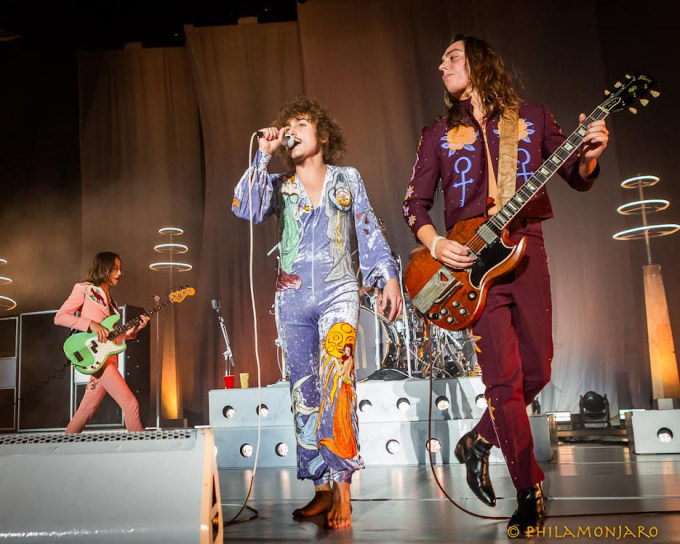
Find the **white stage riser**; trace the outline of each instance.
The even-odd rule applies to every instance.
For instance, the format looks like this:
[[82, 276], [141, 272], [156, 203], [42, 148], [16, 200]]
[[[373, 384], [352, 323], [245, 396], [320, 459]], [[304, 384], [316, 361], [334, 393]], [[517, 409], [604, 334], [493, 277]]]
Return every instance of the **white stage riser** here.
[[[359, 411], [359, 424], [383, 422], [414, 422], [428, 419], [430, 381], [424, 380], [400, 380], [398, 381], [370, 381], [357, 383], [357, 397], [359, 405], [365, 400], [369, 400], [373, 404], [370, 412]], [[485, 410], [477, 406], [475, 401], [478, 396], [484, 394], [484, 386], [479, 377], [473, 378], [443, 379], [434, 381], [432, 419], [437, 420], [479, 419]], [[209, 406], [210, 426], [213, 430], [220, 429], [231, 429], [257, 426], [258, 389], [227, 389], [213, 390], [209, 392]], [[292, 424], [292, 415], [289, 384], [279, 384], [261, 388], [261, 403], [267, 407], [268, 413], [262, 420], [262, 427], [273, 427]], [[439, 410], [436, 406], [436, 398], [444, 396], [449, 400], [449, 409]], [[407, 411], [402, 411], [397, 408], [397, 402], [402, 398], [407, 398], [411, 404]], [[232, 407], [235, 412], [234, 417], [230, 419], [225, 418], [223, 411], [226, 406]]]
[[[426, 445], [428, 434], [428, 421], [398, 422], [360, 423], [360, 453], [367, 466], [402, 465], [421, 465], [429, 463]], [[259, 467], [296, 467], [295, 443], [292, 416], [287, 425], [262, 427]], [[257, 445], [257, 427], [246, 427], [235, 429], [213, 429], [217, 450], [217, 463], [219, 468], [252, 468], [254, 457], [246, 458], [241, 455], [241, 448], [244, 444]], [[477, 423], [476, 419], [432, 421], [432, 437], [438, 439], [442, 450], [433, 456], [436, 463], [458, 463], [453, 453], [457, 440]], [[534, 439], [534, 451], [538, 461], [549, 462], [554, 457], [557, 445], [557, 436], [554, 416], [541, 415], [529, 417]], [[389, 440], [397, 440], [401, 446], [401, 452], [394, 454], [388, 453], [386, 445]], [[504, 464], [504, 459], [499, 448], [493, 448], [490, 462]], [[288, 446], [289, 454], [282, 457], [276, 454], [276, 446], [283, 442]]]
[[103, 432], [68, 435], [53, 433], [0, 435], [0, 485], [3, 501], [0, 511], [0, 541], [5, 542], [37, 542], [56, 541], [74, 543], [181, 543], [214, 544], [223, 540], [221, 503], [213, 437], [209, 430], [182, 430], [140, 433]]
[[[629, 430], [628, 434], [631, 450], [636, 454], [680, 454], [680, 410], [651, 410], [647, 411], [626, 412], [626, 423]], [[667, 429], [673, 437], [670, 442], [662, 442], [659, 438], [658, 434], [661, 429]]]

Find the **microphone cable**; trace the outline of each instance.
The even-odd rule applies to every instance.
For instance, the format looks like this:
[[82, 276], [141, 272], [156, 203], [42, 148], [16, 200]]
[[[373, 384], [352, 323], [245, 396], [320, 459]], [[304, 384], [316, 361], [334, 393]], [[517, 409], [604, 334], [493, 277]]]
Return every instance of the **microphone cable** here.
[[[254, 247], [253, 218], [252, 197], [253, 182], [257, 168], [256, 165], [252, 167], [248, 181], [249, 227], [249, 275], [251, 304], [253, 315], [254, 341], [255, 343], [255, 355], [257, 371], [258, 405], [257, 414], [258, 412], [257, 442], [254, 461], [253, 470], [247, 495], [243, 504], [237, 514], [231, 519], [223, 524], [225, 527], [229, 525], [240, 523], [253, 520], [259, 517], [259, 512], [248, 505], [254, 486], [259, 457], [261, 438], [261, 423], [262, 419], [261, 410], [262, 405], [261, 400], [261, 370], [259, 354], [258, 329], [253, 273]], [[251, 168], [252, 160], [253, 144], [254, 140], [258, 133], [256, 132], [251, 135], [248, 157], [248, 168]], [[245, 509], [254, 512], [254, 515], [242, 520], [237, 520]]]

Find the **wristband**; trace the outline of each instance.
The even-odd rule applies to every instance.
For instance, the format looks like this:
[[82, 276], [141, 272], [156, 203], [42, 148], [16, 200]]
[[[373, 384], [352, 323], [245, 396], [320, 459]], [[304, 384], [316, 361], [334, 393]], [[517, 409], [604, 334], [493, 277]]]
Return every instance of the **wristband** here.
[[438, 260], [436, 256], [436, 246], [439, 240], [445, 239], [445, 237], [438, 235], [436, 235], [431, 244], [430, 251], [431, 255], [433, 259]]

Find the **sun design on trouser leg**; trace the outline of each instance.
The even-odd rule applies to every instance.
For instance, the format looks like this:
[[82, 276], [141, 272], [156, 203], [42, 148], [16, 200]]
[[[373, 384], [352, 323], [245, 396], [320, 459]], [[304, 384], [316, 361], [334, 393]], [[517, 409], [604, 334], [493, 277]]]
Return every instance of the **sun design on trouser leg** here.
[[332, 410], [332, 436], [322, 438], [319, 442], [319, 447], [323, 446], [340, 457], [346, 459], [351, 459], [358, 454], [356, 434], [357, 429], [356, 412], [356, 394], [354, 390], [354, 366], [353, 351], [356, 338], [356, 331], [349, 323], [341, 322], [332, 326], [327, 335], [322, 348], [320, 373], [323, 384], [323, 392], [319, 415], [319, 424], [322, 420], [325, 411]]

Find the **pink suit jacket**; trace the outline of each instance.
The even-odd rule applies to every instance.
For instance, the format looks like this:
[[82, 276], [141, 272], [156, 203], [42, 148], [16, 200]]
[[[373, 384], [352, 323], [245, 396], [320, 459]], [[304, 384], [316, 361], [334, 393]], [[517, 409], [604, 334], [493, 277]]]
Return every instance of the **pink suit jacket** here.
[[[54, 321], [56, 325], [62, 326], [85, 332], [89, 331], [90, 323], [93, 321], [100, 323], [107, 317], [111, 315], [106, 294], [103, 289], [87, 282], [82, 282], [75, 284], [70, 296], [63, 304], [55, 316]], [[132, 339], [136, 337], [136, 328], [128, 332], [125, 338]], [[81, 312], [79, 316], [74, 315], [77, 312]]]

